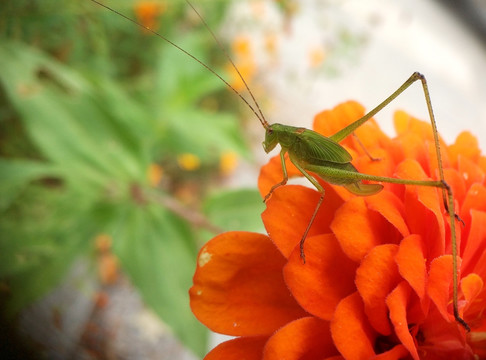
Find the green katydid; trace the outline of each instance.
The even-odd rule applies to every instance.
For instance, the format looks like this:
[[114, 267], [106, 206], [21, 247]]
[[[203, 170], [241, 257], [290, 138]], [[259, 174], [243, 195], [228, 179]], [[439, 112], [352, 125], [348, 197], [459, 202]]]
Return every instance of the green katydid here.
[[[262, 145], [267, 154], [279, 144], [281, 148], [280, 156], [283, 173], [283, 180], [272, 187], [264, 199], [265, 203], [269, 199], [275, 189], [286, 184], [288, 179], [284, 156], [287, 152], [290, 160], [318, 191], [321, 195], [300, 241], [300, 252], [302, 260], [305, 264], [304, 242], [324, 199], [324, 189], [310, 172], [318, 176], [328, 183], [343, 186], [352, 193], [361, 196], [370, 196], [382, 191], [383, 185], [363, 183], [363, 180], [408, 185], [433, 187], [441, 189], [445, 208], [449, 216], [451, 237], [453, 269], [453, 310], [456, 321], [469, 331], [469, 325], [459, 316], [458, 305], [458, 287], [457, 250], [455, 226], [455, 220], [463, 221], [455, 214], [453, 194], [451, 188], [445, 181], [441, 157], [437, 128], [426, 79], [422, 74], [415, 72], [394, 92], [377, 106], [361, 118], [329, 137], [324, 136], [312, 130], [275, 123], [269, 124], [263, 114], [248, 85], [229, 55], [202, 17], [190, 2], [186, 0], [189, 6], [193, 9], [228, 59], [248, 91], [256, 108], [222, 77], [207, 65], [185, 50], [162, 35], [96, 0], [90, 0], [156, 35], [199, 63], [226, 84], [250, 109], [261, 123], [265, 130], [265, 138]], [[439, 180], [413, 180], [371, 175], [360, 173], [351, 163], [352, 157], [339, 143], [395, 99], [417, 80], [421, 81], [434, 137], [439, 174]]]

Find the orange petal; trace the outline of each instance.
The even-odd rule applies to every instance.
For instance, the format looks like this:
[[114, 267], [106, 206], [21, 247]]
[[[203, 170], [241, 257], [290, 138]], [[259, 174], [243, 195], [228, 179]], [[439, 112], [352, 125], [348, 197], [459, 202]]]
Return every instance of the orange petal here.
[[[407, 223], [411, 233], [420, 234], [426, 247], [426, 256], [430, 258], [434, 258], [445, 253], [445, 226], [441, 206], [442, 202], [442, 198], [437, 188], [431, 187], [410, 185], [406, 186], [405, 205], [405, 210], [407, 214]], [[397, 168], [397, 177], [404, 179], [425, 180], [429, 180], [419, 164], [415, 160], [407, 159], [400, 164]]]
[[483, 185], [479, 184], [473, 184], [467, 193], [465, 197], [461, 207], [460, 212], [461, 217], [468, 226], [471, 219], [471, 209], [486, 211], [486, 189]]
[[407, 319], [407, 309], [410, 293], [410, 288], [407, 282], [401, 282], [390, 294], [386, 301], [387, 304], [390, 311], [390, 319], [393, 324], [395, 331], [395, 333], [402, 343], [407, 349], [415, 360], [419, 360], [419, 357], [415, 343], [409, 329], [409, 325]]
[[486, 300], [486, 293], [484, 285], [484, 281], [478, 274], [472, 273], [466, 276], [462, 279], [460, 284], [461, 290], [464, 295], [465, 304], [464, 311], [465, 320], [475, 332], [482, 332], [486, 335], [486, 324], [484, 321], [484, 304]]
[[479, 156], [478, 163], [479, 167], [486, 173], [486, 156]]
[[450, 302], [450, 289], [452, 282], [452, 256], [448, 255], [444, 255], [433, 260], [430, 265], [428, 286], [427, 287], [427, 293], [436, 306], [443, 318], [449, 321], [454, 321], [452, 316], [448, 311], [448, 305]]
[[[279, 183], [283, 180], [283, 172], [280, 157], [279, 155], [271, 158], [268, 163], [261, 167], [259, 176], [258, 181], [258, 186], [261, 196], [265, 197], [273, 186]], [[301, 172], [295, 167], [286, 154], [285, 158], [285, 162], [288, 176], [291, 178], [297, 176], [302, 176]]]
[[313, 359], [323, 359], [329, 356], [338, 354], [331, 337], [329, 326], [329, 322], [318, 319], [314, 317], [308, 317], [296, 320], [288, 324], [275, 333], [269, 340], [265, 346], [263, 360], [279, 360], [283, 359], [290, 360]]
[[353, 164], [359, 171], [359, 172], [371, 175], [384, 176], [390, 177], [394, 175], [394, 170], [396, 166], [394, 159], [386, 149], [380, 148], [367, 147], [367, 149], [372, 156], [378, 160], [373, 161], [364, 153], [357, 157], [353, 157]]
[[407, 132], [409, 128], [409, 124], [411, 119], [411, 116], [407, 113], [405, 111], [399, 110], [394, 113], [394, 122], [395, 132], [399, 135], [403, 134]]
[[475, 162], [477, 162], [480, 156], [481, 152], [478, 145], [478, 139], [469, 132], [466, 131], [459, 134], [456, 139], [455, 143], [449, 146], [448, 149], [451, 159], [454, 165], [455, 165], [458, 159], [459, 155], [465, 157], [466, 157]]
[[356, 292], [341, 300], [338, 305], [331, 323], [331, 331], [332, 337], [337, 348], [344, 358], [348, 360], [369, 359], [375, 355], [374, 346], [376, 335], [369, 324], [365, 315], [362, 301], [358, 293]]
[[470, 188], [474, 183], [483, 183], [485, 177], [485, 173], [476, 163], [465, 157], [461, 155], [458, 158], [458, 170], [466, 182], [466, 188]]
[[284, 278], [293, 295], [303, 308], [312, 314], [326, 320], [330, 320], [339, 301], [355, 290], [354, 279], [356, 264], [346, 257], [332, 233], [308, 238], [305, 244], [306, 263], [303, 264], [300, 254], [299, 247], [296, 247], [284, 269]]
[[481, 277], [476, 274], [472, 273], [464, 277], [461, 281], [461, 289], [467, 302], [470, 303], [480, 294], [483, 289], [484, 283]]
[[[466, 182], [463, 176], [457, 169], [449, 168], [444, 168], [444, 174], [445, 180], [451, 188], [453, 193], [455, 204], [462, 204], [468, 190], [466, 186]], [[456, 213], [458, 213], [460, 209], [456, 209]]]
[[365, 313], [374, 329], [383, 335], [391, 335], [391, 328], [388, 316], [388, 309], [385, 302], [386, 298], [389, 294], [401, 280], [395, 261], [395, 255], [398, 250], [398, 246], [391, 244], [376, 246], [365, 256], [356, 272], [356, 286], [360, 295], [363, 300]]
[[325, 110], [317, 114], [314, 119], [313, 128], [315, 131], [325, 136], [330, 137], [347, 126], [354, 121], [364, 116], [365, 112], [364, 107], [356, 101], [348, 101], [338, 105], [331, 110]]
[[243, 336], [269, 335], [285, 324], [306, 314], [292, 297], [283, 279], [282, 269], [285, 263], [285, 259], [267, 236], [255, 233], [241, 232], [228, 232], [215, 237], [204, 246], [199, 253], [198, 264], [193, 280], [193, 285], [189, 291], [192, 311], [200, 321], [214, 331], [230, 335]]
[[223, 359], [228, 360], [239, 360], [243, 359], [248, 360], [258, 360], [262, 359], [263, 349], [269, 337], [241, 337], [227, 341], [220, 344], [204, 357], [204, 360], [219, 360]]
[[467, 272], [473, 271], [483, 276], [486, 276], [486, 264], [479, 262], [485, 251], [486, 247], [486, 212], [472, 209], [470, 212], [471, 218], [469, 235], [465, 244], [462, 257], [463, 261], [464, 271]]
[[362, 197], [355, 197], [343, 204], [336, 212], [334, 219], [331, 224], [331, 228], [338, 240], [343, 250], [350, 259], [359, 262], [369, 250], [387, 240], [394, 242], [398, 241], [397, 231], [381, 215], [376, 212], [371, 210], [366, 206], [365, 201]]
[[389, 191], [384, 190], [377, 194], [366, 198], [366, 202], [369, 208], [379, 213], [399, 231], [402, 237], [408, 236], [410, 234], [407, 226], [404, 219], [404, 207], [402, 202], [396, 195]]
[[411, 133], [415, 134], [424, 140], [432, 141], [433, 143], [434, 138], [430, 122], [423, 121], [416, 118], [401, 110], [395, 112], [394, 117], [394, 121], [396, 132], [400, 135], [406, 133]]
[[[262, 218], [268, 233], [271, 238], [285, 257], [288, 257], [295, 247], [300, 241], [315, 209], [319, 199], [320, 194], [316, 191], [306, 187], [294, 185], [287, 185], [276, 190], [267, 202], [267, 208], [262, 214]], [[308, 234], [308, 237], [319, 234], [331, 232], [329, 226], [337, 208], [342, 204], [342, 200], [329, 185], [323, 185], [326, 191], [324, 199], [316, 218]]]
[[397, 263], [400, 274], [409, 284], [421, 300], [423, 300], [425, 295], [426, 273], [426, 265], [423, 251], [422, 240], [419, 235], [412, 235], [403, 239], [399, 246], [399, 249], [395, 259]]
[[407, 159], [412, 159], [420, 164], [420, 168], [424, 169], [425, 173], [429, 174], [429, 160], [428, 156], [429, 154], [427, 145], [421, 137], [416, 134], [410, 133], [405, 133], [395, 140], [400, 146], [401, 158], [396, 160], [403, 161]]

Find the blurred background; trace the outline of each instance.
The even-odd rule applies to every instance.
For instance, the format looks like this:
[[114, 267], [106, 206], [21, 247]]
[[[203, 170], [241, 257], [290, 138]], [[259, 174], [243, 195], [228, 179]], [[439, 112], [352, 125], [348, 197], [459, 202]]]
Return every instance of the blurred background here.
[[[190, 312], [188, 293], [199, 247], [215, 235], [226, 230], [263, 231], [260, 215], [264, 208], [256, 187], [259, 166], [269, 157], [260, 149], [264, 130], [246, 106], [216, 76], [160, 38], [91, 1], [9, 0], [0, 3], [0, 302], [2, 313], [0, 352], [4, 358], [63, 359], [198, 359], [222, 338], [209, 334]], [[460, 6], [451, 1], [321, 0], [204, 0], [193, 4], [225, 45], [270, 122], [310, 127], [315, 113], [352, 98], [372, 109], [417, 70], [427, 76], [439, 130], [449, 144], [463, 129], [475, 133], [484, 149], [486, 128], [486, 91], [485, 4], [479, 0], [463, 1]], [[247, 97], [243, 84], [196, 14], [183, 0], [112, 0], [103, 3], [162, 34], [201, 60]], [[399, 108], [427, 121], [424, 96], [418, 83], [410, 88], [376, 118], [386, 131], [393, 135], [392, 113]]]

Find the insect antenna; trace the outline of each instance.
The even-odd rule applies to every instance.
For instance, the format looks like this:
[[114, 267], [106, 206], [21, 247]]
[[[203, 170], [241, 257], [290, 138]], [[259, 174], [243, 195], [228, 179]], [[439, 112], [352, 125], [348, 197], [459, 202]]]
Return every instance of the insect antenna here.
[[243, 82], [246, 88], [249, 92], [258, 110], [258, 113], [255, 109], [239, 92], [220, 75], [206, 64], [190, 53], [186, 50], [164, 36], [151, 28], [142, 24], [118, 11], [96, 0], [91, 0], [91, 1], [108, 10], [116, 14], [138, 26], [146, 30], [170, 44], [200, 64], [218, 78], [242, 100], [246, 104], [259, 120], [265, 129], [269, 128], [269, 125], [264, 116], [248, 85], [229, 55], [202, 17], [188, 0], [186, 1], [196, 13], [212, 36], [216, 41], [217, 45], [221, 48]]
[[[257, 116], [266, 130], [269, 126], [261, 109], [258, 102], [255, 98], [249, 86], [231, 57], [228, 52], [225, 48], [204, 19], [192, 4], [189, 0], [186, 0], [186, 2], [193, 10], [197, 15], [201, 21], [213, 38], [218, 46], [223, 52], [226, 57], [229, 61], [241, 80], [244, 84], [258, 110], [260, 116]], [[231, 88], [236, 92], [236, 89]]]

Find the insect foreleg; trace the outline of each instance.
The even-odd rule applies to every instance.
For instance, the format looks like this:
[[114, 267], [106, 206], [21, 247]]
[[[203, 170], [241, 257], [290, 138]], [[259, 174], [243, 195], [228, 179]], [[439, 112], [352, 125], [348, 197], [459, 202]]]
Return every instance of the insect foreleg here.
[[288, 176], [286, 167], [285, 163], [285, 159], [284, 156], [287, 151], [283, 149], [280, 152], [280, 157], [283, 174], [283, 180], [279, 183], [276, 184], [272, 186], [270, 190], [264, 198], [263, 202], [266, 202], [271, 195], [275, 189], [286, 184], [288, 181]]
[[291, 156], [291, 161], [302, 174], [313, 184], [320, 193], [320, 197], [316, 206], [309, 222], [305, 230], [300, 242], [300, 255], [305, 265], [305, 261], [306, 263], [305, 257], [304, 246], [305, 240], [310, 229], [315, 219], [319, 209], [321, 205], [325, 195], [325, 190], [314, 177], [309, 174], [298, 162], [293, 160]]

